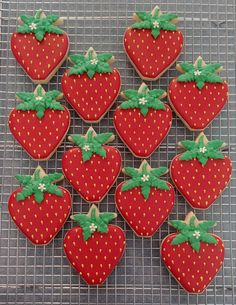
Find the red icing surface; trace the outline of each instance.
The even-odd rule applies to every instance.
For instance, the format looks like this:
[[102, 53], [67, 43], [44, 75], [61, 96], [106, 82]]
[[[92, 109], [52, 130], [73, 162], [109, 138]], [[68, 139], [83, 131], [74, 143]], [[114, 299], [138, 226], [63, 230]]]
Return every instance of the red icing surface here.
[[38, 83], [42, 82], [47, 79], [50, 75], [55, 73], [54, 70], [62, 64], [63, 60], [67, 55], [69, 48], [69, 41], [68, 37], [66, 33], [60, 34], [46, 33], [42, 41], [38, 41], [32, 33], [25, 34], [17, 33], [13, 33], [11, 37], [11, 49], [17, 61], [22, 67], [28, 75], [32, 80]]
[[166, 266], [171, 273], [174, 277], [187, 292], [192, 293], [202, 293], [213, 279], [222, 265], [224, 258], [224, 245], [222, 241], [217, 235], [211, 234], [213, 236], [217, 239], [217, 245], [209, 244], [201, 242], [201, 244], [199, 252], [194, 251], [188, 241], [178, 245], [171, 245], [171, 242], [177, 234], [175, 233], [169, 235], [162, 241], [161, 248], [161, 256]]
[[196, 87], [195, 82], [184, 83], [182, 82], [177, 82], [175, 78], [170, 84], [168, 92], [169, 98], [170, 101], [177, 114], [191, 130], [202, 130], [206, 128], [211, 122], [220, 112], [226, 103], [228, 96], [228, 86], [226, 82], [222, 83], [206, 83], [204, 87], [200, 90]]
[[122, 257], [125, 249], [125, 235], [123, 230], [117, 226], [109, 224], [108, 227], [108, 233], [100, 233], [96, 232], [85, 242], [82, 235], [82, 227], [75, 227], [68, 231], [64, 239], [64, 250], [67, 257], [74, 268], [83, 278], [89, 285], [99, 285], [103, 283], [118, 263]]
[[42, 203], [38, 203], [34, 200], [34, 196], [32, 195], [21, 201], [17, 202], [16, 197], [17, 193], [23, 189], [19, 188], [13, 192], [10, 197], [8, 203], [8, 209], [11, 216], [16, 225], [20, 230], [33, 244], [40, 245], [44, 245], [49, 243], [57, 234], [61, 229], [68, 217], [70, 213], [72, 203], [70, 193], [65, 189], [59, 186], [58, 188], [63, 191], [63, 197], [62, 197], [44, 192], [44, 199]]
[[176, 186], [179, 191], [193, 208], [206, 209], [212, 205], [215, 200], [219, 197], [226, 187], [231, 177], [232, 168], [232, 164], [230, 159], [226, 156], [222, 159], [209, 159], [204, 167], [197, 159], [187, 161], [183, 161], [179, 160], [180, 154], [173, 159], [171, 163], [170, 170], [171, 177]]
[[159, 35], [156, 39], [151, 35], [151, 31], [148, 29], [132, 29], [128, 28], [124, 35], [124, 47], [127, 54], [132, 63], [139, 74], [141, 78], [147, 79], [154, 80], [161, 76], [162, 73], [176, 61], [182, 49], [183, 45], [183, 34], [179, 31], [167, 31], [161, 30]]
[[65, 152], [62, 158], [62, 168], [65, 175], [68, 180], [75, 189], [80, 195], [84, 199], [89, 202], [99, 202], [103, 199], [110, 189], [115, 182], [120, 172], [122, 159], [120, 153], [116, 148], [108, 146], [103, 146], [106, 151], [106, 156], [105, 158], [95, 154], [91, 158], [91, 159], [85, 162], [82, 161], [82, 153], [80, 148], [73, 148]]
[[135, 156], [143, 158], [148, 157], [154, 152], [164, 139], [167, 135], [170, 129], [172, 120], [172, 112], [170, 108], [166, 105], [165, 106], [166, 110], [157, 110], [149, 109], [148, 113], [145, 118], [137, 108], [131, 109], [122, 109], [119, 107], [115, 110], [114, 119], [114, 125], [118, 134], [128, 147]]
[[81, 117], [84, 121], [93, 122], [99, 121], [106, 113], [110, 108], [115, 101], [119, 93], [121, 85], [121, 80], [119, 72], [116, 68], [110, 73], [95, 73], [92, 79], [89, 78], [86, 73], [82, 74], [68, 76], [68, 69], [62, 78], [62, 90], [64, 94], [68, 101], [75, 110]]
[[162, 190], [151, 188], [151, 192], [149, 197], [146, 201], [141, 193], [141, 189], [137, 187], [131, 190], [121, 192], [121, 188], [125, 182], [123, 182], [117, 187], [115, 195], [116, 205], [120, 213], [135, 233], [137, 235], [143, 237], [151, 237], [156, 232], [166, 219], [171, 212], [174, 206], [175, 194], [173, 186], [167, 182], [170, 190]]
[[64, 107], [65, 110], [54, 110], [46, 109], [44, 115], [42, 119], [38, 119], [34, 110], [24, 111], [13, 109], [9, 116], [9, 126], [10, 130], [14, 137], [33, 159], [37, 160], [41, 160], [48, 159], [56, 149], [63, 139], [67, 132], [69, 128], [70, 122], [70, 114], [67, 108]]

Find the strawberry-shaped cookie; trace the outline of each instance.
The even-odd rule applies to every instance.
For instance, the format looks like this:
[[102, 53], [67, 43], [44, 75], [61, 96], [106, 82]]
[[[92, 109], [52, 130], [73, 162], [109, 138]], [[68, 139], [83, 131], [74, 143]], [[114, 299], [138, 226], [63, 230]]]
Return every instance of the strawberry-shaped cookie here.
[[71, 264], [87, 283], [89, 285], [101, 285], [106, 279], [118, 263], [122, 257], [125, 249], [125, 235], [123, 230], [119, 227], [108, 223], [117, 216], [115, 213], [100, 213], [98, 209], [95, 205], [92, 205], [87, 215], [83, 214], [77, 214], [70, 217], [80, 225], [73, 228], [68, 231], [64, 239], [64, 251]]
[[143, 82], [138, 91], [130, 89], [121, 93], [126, 100], [115, 110], [114, 119], [114, 125], [120, 137], [130, 150], [136, 157], [145, 158], [150, 156], [162, 142], [167, 135], [170, 129], [172, 121], [172, 110], [160, 100], [167, 95], [165, 91], [160, 89], [149, 90], [145, 83]]
[[196, 141], [185, 140], [180, 142], [179, 146], [187, 151], [178, 155], [171, 161], [170, 171], [171, 177], [178, 190], [193, 208], [198, 209], [208, 209], [218, 197], [219, 197], [226, 187], [231, 177], [232, 169], [232, 164], [230, 158], [227, 156], [222, 154], [219, 150], [225, 146], [224, 141], [216, 140], [208, 141], [204, 133], [200, 133]]
[[12, 219], [21, 232], [35, 245], [45, 245], [51, 242], [60, 230], [66, 221], [70, 213], [71, 207], [71, 197], [69, 192], [64, 188], [60, 186], [56, 186], [54, 183], [63, 179], [63, 175], [59, 173], [46, 174], [42, 168], [39, 165], [32, 176], [24, 175], [17, 175], [16, 179], [24, 186], [17, 189], [10, 195], [8, 202], [8, 209]]
[[190, 130], [204, 130], [220, 112], [226, 103], [228, 96], [228, 87], [227, 82], [222, 79], [218, 74], [222, 69], [222, 65], [217, 63], [213, 64], [206, 64], [201, 57], [198, 57], [194, 65], [185, 62], [176, 66], [177, 70], [184, 74], [171, 81], [168, 91], [168, 96], [172, 107], [183, 122]]
[[85, 136], [79, 135], [71, 135], [68, 139], [78, 147], [73, 148], [65, 152], [62, 158], [62, 168], [65, 175], [68, 180], [75, 189], [81, 196], [84, 199], [89, 202], [100, 202], [105, 196], [115, 182], [121, 170], [121, 163], [122, 161], [120, 151], [114, 147], [103, 145], [114, 140], [114, 135], [111, 133], [106, 133], [96, 134], [92, 127], [90, 127]]
[[100, 121], [114, 103], [119, 93], [121, 85], [121, 79], [119, 71], [111, 66], [114, 61], [114, 56], [109, 53], [96, 54], [93, 48], [89, 48], [86, 54], [70, 55], [69, 59], [73, 65], [73, 67], [66, 71], [62, 78], [62, 90], [68, 101], [82, 119], [87, 122], [96, 122]]
[[32, 158], [36, 160], [45, 160], [49, 159], [63, 140], [70, 126], [70, 114], [67, 108], [61, 105], [58, 101], [63, 97], [62, 93], [56, 90], [45, 92], [41, 85], [38, 85], [33, 93], [29, 92], [22, 92], [16, 93], [16, 98], [20, 103], [11, 112], [9, 116], [9, 128], [14, 137]]
[[69, 40], [67, 34], [56, 26], [63, 24], [63, 19], [56, 15], [45, 15], [42, 10], [38, 10], [35, 16], [21, 15], [18, 20], [21, 25], [17, 28], [17, 32], [13, 33], [11, 37], [11, 49], [17, 61], [35, 84], [41, 84], [49, 82], [52, 77], [57, 71], [64, 61], [69, 51]]
[[141, 78], [145, 80], [156, 80], [176, 61], [183, 47], [183, 36], [181, 32], [176, 30], [177, 15], [169, 13], [163, 14], [157, 6], [150, 12], [135, 12], [134, 17], [135, 22], [131, 27], [127, 29], [124, 35], [124, 48], [132, 64]]
[[207, 287], [213, 279], [219, 270], [224, 260], [224, 245], [222, 240], [215, 234], [208, 233], [208, 230], [217, 224], [213, 221], [199, 221], [194, 214], [191, 212], [186, 216], [185, 221], [174, 220], [169, 223], [178, 230], [178, 233], [174, 233], [167, 236], [162, 242], [160, 252], [161, 250], [161, 256], [168, 270], [184, 289], [189, 293], [202, 293]]
[[145, 159], [141, 164], [140, 168], [136, 169], [131, 167], [124, 167], [123, 172], [132, 178], [119, 184], [116, 190], [115, 197], [116, 205], [120, 213], [127, 222], [137, 236], [144, 237], [151, 237], [160, 227], [171, 212], [174, 205], [175, 194], [173, 186], [167, 182], [159, 179], [160, 176], [166, 174], [168, 170], [166, 167], [161, 167], [152, 169]]

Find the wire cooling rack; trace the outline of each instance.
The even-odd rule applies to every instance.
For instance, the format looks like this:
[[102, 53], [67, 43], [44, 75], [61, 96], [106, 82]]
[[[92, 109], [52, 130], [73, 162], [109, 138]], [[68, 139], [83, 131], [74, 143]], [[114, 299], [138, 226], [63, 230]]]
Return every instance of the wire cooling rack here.
[[[115, 66], [119, 68], [122, 76], [122, 89], [138, 88], [141, 81], [124, 54], [122, 44], [122, 36], [126, 27], [131, 23], [132, 13], [137, 10], [151, 10], [157, 3], [145, 0], [121, 1], [107, 0], [97, 1], [59, 0], [31, 1], [11, 0], [1, 2], [0, 10], [1, 14], [0, 101], [1, 108], [0, 121], [1, 126], [0, 141], [1, 195], [0, 244], [0, 304], [41, 304], [111, 304], [115, 305], [128, 304], [153, 304], [158, 305], [175, 304], [235, 304], [236, 254], [236, 187], [234, 175], [230, 185], [218, 201], [208, 211], [196, 213], [201, 218], [218, 220], [218, 225], [214, 231], [224, 239], [226, 255], [223, 267], [208, 289], [201, 295], [187, 295], [170, 275], [160, 260], [159, 250], [161, 241], [172, 229], [165, 223], [152, 239], [137, 238], [119, 215], [115, 222], [125, 230], [127, 238], [127, 250], [122, 260], [102, 287], [88, 287], [70, 266], [63, 252], [63, 238], [67, 230], [73, 226], [72, 222], [68, 221], [52, 243], [44, 247], [35, 247], [18, 231], [9, 216], [7, 209], [8, 196], [18, 185], [14, 178], [15, 174], [30, 174], [38, 164], [29, 157], [13, 139], [7, 126], [7, 117], [9, 112], [16, 104], [14, 96], [16, 91], [33, 91], [34, 86], [13, 58], [9, 45], [10, 34], [16, 29], [16, 18], [23, 13], [32, 14], [41, 7], [48, 13], [54, 13], [66, 17], [64, 28], [69, 34], [71, 52], [83, 52], [92, 45], [97, 51], [109, 51], [115, 54], [116, 60]], [[228, 80], [230, 88], [229, 101], [227, 105], [206, 131], [208, 138], [220, 138], [230, 144], [229, 152], [235, 164], [236, 109], [235, 101], [235, 0], [229, 0], [186, 0], [169, 0], [158, 3], [163, 11], [177, 12], [180, 17], [179, 27], [183, 32], [185, 39], [185, 46], [179, 60], [193, 61], [200, 54], [207, 62], [221, 62], [225, 69], [222, 76]], [[183, 139], [194, 139], [197, 134], [187, 130], [178, 118], [174, 117], [172, 127], [167, 138], [151, 157], [150, 161], [152, 166], [168, 166], [173, 156], [177, 154], [176, 143]], [[61, 170], [61, 159], [63, 152], [72, 146], [65, 140], [49, 161], [39, 163], [48, 171]], [[169, 219], [183, 219], [186, 213], [191, 210], [182, 197], [177, 193], [175, 207]], [[140, 161], [134, 157], [117, 137], [115, 144], [121, 152], [124, 166], [139, 166]], [[70, 133], [84, 133], [89, 126], [80, 119], [65, 100], [65, 105], [70, 109], [72, 117]], [[89, 207], [65, 180], [63, 183], [73, 195], [73, 212], [87, 212]], [[114, 132], [112, 121], [114, 109], [119, 104], [119, 100], [99, 124], [94, 124], [95, 129], [100, 132], [109, 131]], [[151, 87], [166, 89], [171, 79], [177, 75], [173, 66], [157, 81], [149, 83]], [[115, 185], [100, 205], [101, 211], [115, 211], [114, 197]], [[66, 61], [49, 84], [44, 86], [47, 90], [60, 88], [61, 77], [66, 68]], [[124, 180], [121, 174], [116, 184]]]

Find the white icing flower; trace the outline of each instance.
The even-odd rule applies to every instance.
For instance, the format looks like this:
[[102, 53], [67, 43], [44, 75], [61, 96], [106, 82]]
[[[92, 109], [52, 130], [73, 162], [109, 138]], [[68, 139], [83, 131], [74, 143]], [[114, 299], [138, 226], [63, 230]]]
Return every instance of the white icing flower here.
[[97, 228], [97, 227], [93, 222], [89, 227], [91, 232], [95, 232]]
[[36, 30], [37, 29], [37, 25], [35, 23], [31, 23], [29, 26], [30, 29], [32, 30]]
[[90, 61], [90, 62], [92, 65], [96, 65], [98, 62], [99, 61], [95, 58], [91, 60]]
[[38, 188], [42, 193], [44, 190], [45, 192], [46, 188], [45, 184], [39, 183]]
[[201, 75], [201, 71], [197, 70], [195, 72], [194, 70], [194, 75], [197, 76]]
[[83, 150], [87, 151], [86, 152], [90, 150], [90, 146], [88, 145], [84, 145]]
[[153, 24], [154, 29], [155, 28], [159, 28], [159, 26], [160, 26], [158, 21], [154, 21]]
[[44, 98], [42, 96], [38, 96], [35, 98], [37, 101], [40, 101]]
[[139, 104], [144, 105], [148, 102], [147, 99], [143, 98], [140, 98], [139, 100]]
[[197, 239], [199, 239], [200, 235], [200, 232], [198, 231], [194, 231], [193, 236]]
[[207, 150], [206, 147], [201, 147], [199, 150], [199, 152], [204, 154]]
[[149, 175], [145, 175], [145, 173], [141, 178], [141, 179], [144, 183], [145, 181], [149, 181]]

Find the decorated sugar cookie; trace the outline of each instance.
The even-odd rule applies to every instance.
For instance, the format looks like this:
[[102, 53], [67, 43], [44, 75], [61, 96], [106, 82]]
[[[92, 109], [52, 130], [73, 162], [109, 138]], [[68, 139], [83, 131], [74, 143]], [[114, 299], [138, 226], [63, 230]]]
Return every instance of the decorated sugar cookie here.
[[183, 36], [181, 32], [177, 30], [176, 26], [177, 20], [177, 15], [169, 13], [162, 13], [157, 5], [151, 12], [136, 12], [133, 17], [134, 17], [135, 23], [126, 30], [124, 36], [124, 48], [132, 64], [141, 78], [145, 80], [156, 80], [176, 61], [181, 52], [183, 45]]
[[106, 279], [118, 263], [122, 257], [125, 249], [125, 235], [123, 230], [119, 227], [108, 223], [118, 216], [114, 213], [100, 213], [98, 209], [95, 205], [92, 205], [88, 214], [76, 214], [71, 217], [78, 225], [68, 231], [64, 239], [64, 250], [67, 257], [71, 264], [86, 282], [89, 285], [101, 285]]
[[17, 175], [16, 178], [23, 186], [14, 191], [10, 196], [8, 202], [8, 209], [11, 217], [16, 225], [25, 236], [35, 245], [45, 245], [51, 242], [60, 230], [66, 221], [70, 213], [72, 203], [70, 193], [64, 188], [60, 186], [56, 186], [54, 183], [63, 179], [63, 175], [60, 173], [46, 174], [42, 168], [39, 165], [32, 176], [24, 175]]
[[66, 58], [69, 50], [69, 40], [67, 34], [57, 26], [63, 24], [63, 18], [56, 15], [50, 15], [46, 16], [42, 10], [38, 10], [34, 16], [21, 15], [18, 20], [20, 24], [16, 32], [11, 35], [11, 50], [17, 61], [35, 84], [43, 84], [49, 82], [50, 80], [62, 64]]
[[91, 126], [85, 135], [72, 135], [67, 139], [77, 146], [65, 152], [62, 158], [62, 168], [66, 177], [70, 183], [80, 195], [84, 199], [89, 202], [100, 202], [105, 196], [115, 182], [121, 170], [122, 159], [119, 150], [114, 147], [104, 145], [114, 140], [114, 135], [111, 133], [105, 133], [97, 134]]
[[110, 53], [105, 53], [97, 54], [93, 48], [89, 48], [85, 55], [84, 54], [70, 55], [69, 59], [73, 66], [73, 67], [66, 71], [62, 78], [62, 90], [68, 101], [82, 119], [87, 122], [96, 122], [100, 121], [114, 103], [120, 91], [121, 83], [121, 79], [119, 71], [116, 68], [112, 68], [111, 65], [114, 61], [114, 56]]
[[168, 91], [168, 96], [172, 107], [183, 122], [190, 130], [204, 130], [220, 112], [226, 103], [228, 98], [228, 87], [227, 82], [222, 79], [218, 74], [222, 69], [222, 65], [218, 63], [212, 64], [206, 64], [200, 56], [199, 56], [193, 65], [189, 63], [185, 62], [176, 66], [176, 69], [182, 73], [182, 74], [170, 83]]
[[172, 112], [168, 105], [164, 104], [161, 100], [167, 95], [165, 91], [160, 89], [149, 90], [146, 84], [143, 82], [138, 91], [130, 89], [121, 93], [125, 100], [115, 111], [114, 116], [114, 125], [119, 136], [128, 147], [134, 156], [142, 158], [149, 157], [158, 147], [167, 135], [170, 129], [172, 121]]
[[70, 114], [68, 109], [60, 104], [59, 101], [63, 97], [62, 93], [57, 90], [54, 90], [46, 92], [41, 85], [38, 85], [34, 92], [20, 92], [16, 93], [16, 99], [20, 102], [11, 112], [9, 116], [9, 121], [8, 121], [10, 130], [14, 137], [32, 158], [36, 160], [48, 160], [56, 150], [63, 140], [70, 126]]
[[231, 159], [220, 151], [225, 145], [222, 140], [216, 140], [208, 141], [208, 140], [202, 131], [195, 141], [184, 140], [179, 143], [180, 147], [185, 149], [186, 151], [176, 156], [171, 162], [170, 171], [171, 177], [178, 190], [192, 207], [196, 209], [205, 209], [209, 208], [225, 189], [231, 177], [232, 169]]
[[224, 259], [224, 245], [219, 236], [207, 232], [210, 228], [215, 226], [217, 222], [211, 221], [199, 221], [191, 211], [183, 221], [176, 220], [170, 221], [170, 225], [177, 229], [179, 233], [173, 233], [169, 235], [162, 241], [161, 248], [161, 256], [168, 270], [184, 289], [189, 293], [202, 293], [214, 278], [220, 269]]
[[119, 184], [116, 190], [115, 197], [116, 205], [120, 213], [124, 218], [137, 236], [144, 237], [149, 237], [153, 236], [163, 223], [171, 212], [174, 206], [175, 194], [173, 186], [170, 183], [160, 179], [159, 177], [167, 173], [167, 167], [161, 167], [152, 169], [145, 159], [139, 169], [128, 167], [123, 168], [124, 173], [132, 178]]

